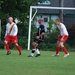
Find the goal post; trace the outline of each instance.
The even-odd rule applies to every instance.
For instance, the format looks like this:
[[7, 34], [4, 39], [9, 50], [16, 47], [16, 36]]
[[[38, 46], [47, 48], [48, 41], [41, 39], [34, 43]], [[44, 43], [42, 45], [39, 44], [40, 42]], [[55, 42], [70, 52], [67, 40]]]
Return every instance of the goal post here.
[[0, 42], [1, 40], [1, 18], [0, 20]]
[[[30, 50], [30, 45], [31, 33], [31, 24], [37, 12], [38, 12], [37, 9], [52, 9], [65, 10], [75, 10], [75, 8], [69, 7], [56, 7], [44, 6], [30, 6], [30, 11], [29, 20], [29, 24], [28, 37], [28, 48], [26, 49]], [[36, 9], [35, 13], [33, 14], [32, 15], [33, 9]]]

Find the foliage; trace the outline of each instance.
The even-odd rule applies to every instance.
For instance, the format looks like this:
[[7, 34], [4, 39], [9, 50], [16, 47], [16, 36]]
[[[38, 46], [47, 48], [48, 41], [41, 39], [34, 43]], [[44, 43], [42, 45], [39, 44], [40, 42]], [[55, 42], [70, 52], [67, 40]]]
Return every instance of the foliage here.
[[0, 49], [4, 49], [4, 42], [2, 41], [0, 41]]
[[57, 32], [56, 22], [55, 24], [54, 20], [51, 19], [48, 23], [49, 24], [49, 28], [48, 29], [49, 33], [52, 33]]
[[[7, 26], [5, 26], [7, 22], [7, 18], [10, 16], [11, 16], [15, 19], [16, 18], [20, 21], [17, 25], [19, 30], [18, 36], [19, 40], [19, 44], [20, 44], [22, 48], [27, 48], [28, 34], [29, 19], [27, 17], [29, 14], [29, 7], [33, 5], [37, 5], [35, 4], [39, 1], [41, 2], [46, 0], [1, 0], [0, 1], [0, 17], [1, 21], [2, 25], [1, 23], [2, 27], [1, 25], [2, 33], [1, 31], [2, 36], [1, 37], [2, 41], [0, 43], [0, 48], [4, 48], [4, 41], [3, 43], [5, 32], [5, 27]], [[50, 20], [49, 23], [49, 29], [48, 27], [49, 32], [46, 33], [45, 38], [45, 42], [44, 42], [41, 44], [40, 44], [39, 48], [44, 49], [45, 47], [46, 50], [51, 48], [52, 49], [54, 50], [56, 44], [58, 32], [57, 27], [56, 29], [52, 29], [52, 25], [56, 23], [52, 20]], [[35, 37], [33, 34], [34, 31], [36, 31], [36, 28], [33, 24], [32, 22], [32, 27], [31, 31], [32, 29], [31, 34], [31, 44], [34, 39]], [[74, 41], [68, 41], [69, 45], [72, 46], [72, 42], [74, 46]], [[15, 46], [11, 45], [10, 46], [11, 48], [15, 48]], [[52, 30], [52, 32], [49, 31]]]
[[35, 5], [37, 3], [35, 2], [41, 1], [45, 1], [43, 0], [0, 0], [0, 17], [2, 25], [2, 41], [4, 36], [5, 30], [5, 26], [7, 22], [7, 18], [10, 16], [11, 16], [15, 19], [16, 17], [20, 22], [17, 24], [19, 29], [19, 34], [18, 32], [19, 36], [23, 36], [26, 37], [27, 40], [28, 34], [28, 29], [29, 19], [27, 19], [27, 17], [29, 14], [29, 9], [31, 5]]
[[[25, 12], [25, 16], [27, 14], [28, 16], [29, 12], [29, 8], [31, 5], [35, 5], [37, 3], [35, 2], [41, 1], [45, 1], [43, 0], [1, 0], [0, 3], [0, 8], [1, 10], [0, 15], [1, 13], [0, 17], [1, 19], [5, 17], [2, 16], [4, 15], [8, 16], [6, 17], [11, 16], [19, 18], [19, 16], [22, 16]], [[2, 13], [3, 13], [3, 14], [2, 15]]]
[[[47, 32], [45, 35], [44, 42], [43, 42], [37, 47], [41, 50], [42, 50], [49, 51], [47, 50], [51, 51], [55, 51], [56, 47], [56, 45], [58, 33], [51, 34], [47, 34]], [[19, 45], [20, 45], [22, 49], [27, 49], [28, 41], [28, 40], [26, 36], [22, 37], [22, 36], [17, 37], [19, 38]], [[74, 51], [74, 48], [75, 46], [71, 46], [69, 43], [69, 42], [68, 40], [66, 44], [65, 42], [65, 45], [69, 51]], [[34, 36], [33, 33], [35, 31], [32, 30], [31, 43], [31, 50], [32, 48], [32, 43], [35, 38], [35, 34]], [[0, 50], [1, 48], [4, 49], [4, 42], [2, 40], [0, 43]], [[16, 49], [14, 45], [10, 44], [10, 48], [12, 49]], [[35, 28], [33, 24], [32, 29]], [[36, 32], [36, 29], [35, 30]], [[28, 35], [27, 34], [27, 36], [28, 36]], [[72, 42], [71, 41], [71, 43], [72, 43]]]

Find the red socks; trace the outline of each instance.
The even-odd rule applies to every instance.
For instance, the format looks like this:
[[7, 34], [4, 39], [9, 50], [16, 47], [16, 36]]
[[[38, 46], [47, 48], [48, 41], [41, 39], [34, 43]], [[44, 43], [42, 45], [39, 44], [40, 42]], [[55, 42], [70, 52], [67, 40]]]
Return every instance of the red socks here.
[[7, 44], [5, 44], [5, 49], [6, 47], [7, 52], [10, 52], [9, 45]]
[[68, 54], [68, 52], [65, 46], [63, 48], [62, 46], [62, 50], [66, 53], [64, 54]]
[[[10, 49], [8, 44], [5, 44], [5, 49], [6, 47], [7, 52], [10, 52]], [[18, 48], [19, 53], [22, 53], [21, 50], [20, 46], [16, 46], [17, 50]]]
[[[64, 54], [68, 54], [68, 52], [65, 46], [63, 48], [62, 46], [62, 50], [66, 53]], [[58, 54], [60, 49], [60, 47], [56, 47], [56, 54]]]
[[20, 54], [21, 52], [22, 54], [21, 49], [19, 45], [17, 46], [16, 47], [19, 52]]
[[56, 47], [56, 54], [58, 54], [60, 49], [60, 47]]

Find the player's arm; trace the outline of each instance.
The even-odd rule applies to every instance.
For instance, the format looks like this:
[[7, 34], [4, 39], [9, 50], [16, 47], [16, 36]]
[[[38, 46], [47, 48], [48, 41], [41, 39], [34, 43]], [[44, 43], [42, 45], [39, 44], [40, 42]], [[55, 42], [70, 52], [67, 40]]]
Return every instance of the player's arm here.
[[64, 38], [64, 34], [60, 41], [63, 42]]
[[45, 35], [45, 29], [43, 25], [42, 27], [42, 33], [38, 36], [41, 37]]
[[38, 32], [34, 32], [32, 33], [36, 35], [37, 33]]
[[43, 32], [38, 36], [41, 37], [45, 35], [45, 32]]
[[13, 29], [14, 27], [14, 35], [13, 33], [14, 36], [17, 35], [18, 31], [18, 29], [17, 25], [14, 25]]
[[8, 30], [7, 32], [7, 26], [6, 24], [6, 29], [4, 39], [7, 35]]
[[64, 27], [62, 27], [63, 35], [61, 39], [62, 42], [65, 35], [65, 32]]
[[46, 34], [44, 33], [46, 32], [43, 32], [38, 36], [35, 37], [38, 39]]
[[42, 33], [38, 36], [37, 37], [38, 39], [43, 36], [45, 35], [45, 30], [43, 25], [42, 29]]
[[65, 35], [63, 35], [61, 39], [63, 39]]

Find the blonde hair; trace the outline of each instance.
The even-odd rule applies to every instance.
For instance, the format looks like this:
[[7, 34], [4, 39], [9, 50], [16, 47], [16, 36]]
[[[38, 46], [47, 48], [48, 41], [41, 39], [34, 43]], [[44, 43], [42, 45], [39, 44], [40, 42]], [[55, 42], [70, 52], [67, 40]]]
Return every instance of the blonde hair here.
[[58, 18], [57, 17], [56, 21], [60, 22], [62, 21]]

